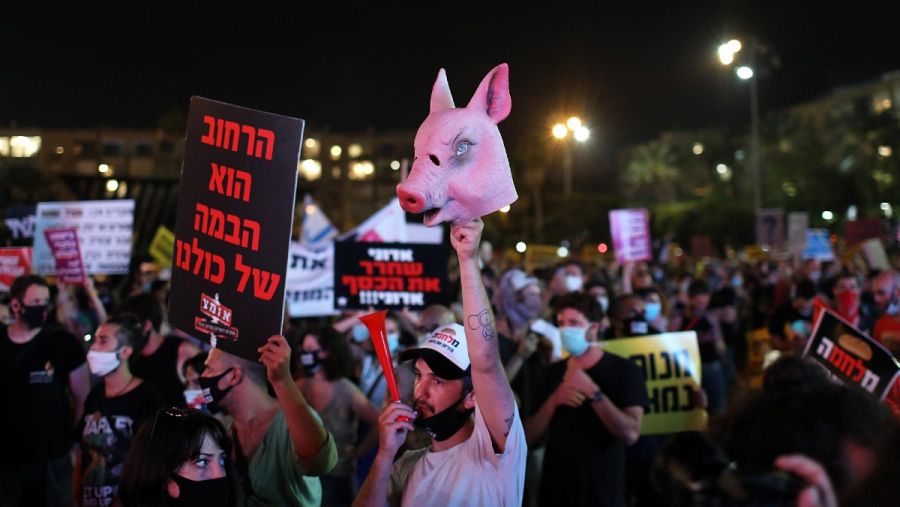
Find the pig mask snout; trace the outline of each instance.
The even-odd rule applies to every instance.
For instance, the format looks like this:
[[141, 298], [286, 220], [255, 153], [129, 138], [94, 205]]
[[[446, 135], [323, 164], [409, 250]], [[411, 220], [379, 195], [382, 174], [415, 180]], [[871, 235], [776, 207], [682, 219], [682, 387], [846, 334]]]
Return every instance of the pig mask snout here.
[[407, 185], [402, 183], [397, 186], [397, 193], [400, 199], [400, 204], [404, 211], [411, 213], [421, 213], [426, 209], [427, 200], [424, 193], [411, 188]]

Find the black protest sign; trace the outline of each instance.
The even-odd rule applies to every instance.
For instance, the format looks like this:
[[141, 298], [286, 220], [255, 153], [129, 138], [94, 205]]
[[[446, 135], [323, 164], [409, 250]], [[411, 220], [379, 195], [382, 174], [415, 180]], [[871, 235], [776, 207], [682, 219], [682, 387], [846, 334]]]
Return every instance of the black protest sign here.
[[445, 245], [388, 243], [344, 242], [335, 242], [335, 309], [365, 309], [372, 307], [381, 309], [422, 308], [434, 304], [446, 303], [445, 293], [447, 282], [447, 251]]
[[4, 222], [6, 227], [9, 231], [10, 237], [9, 246], [32, 246], [36, 221], [36, 205], [21, 205], [7, 207], [4, 213]]
[[253, 360], [259, 357], [257, 350], [270, 335], [282, 333], [285, 281], [296, 189], [297, 166], [304, 125], [303, 120], [252, 110], [193, 96], [190, 107], [175, 230], [175, 246], [169, 314], [171, 324], [228, 352]]
[[900, 365], [888, 350], [829, 310], [824, 308], [820, 314], [811, 337], [808, 341], [804, 353], [827, 369], [833, 377], [844, 383], [861, 387], [879, 398], [883, 399], [900, 370]]

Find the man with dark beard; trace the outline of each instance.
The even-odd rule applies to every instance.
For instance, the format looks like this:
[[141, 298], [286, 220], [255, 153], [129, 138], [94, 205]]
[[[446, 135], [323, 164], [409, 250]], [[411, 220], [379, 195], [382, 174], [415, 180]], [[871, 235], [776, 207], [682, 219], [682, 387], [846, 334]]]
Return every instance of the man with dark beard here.
[[[500, 360], [493, 317], [478, 268], [477, 253], [483, 222], [479, 219], [463, 225], [452, 225], [451, 240], [459, 259], [465, 327], [455, 324], [438, 327], [420, 347], [409, 349], [400, 356], [402, 360], [415, 360], [414, 409], [400, 402], [391, 403], [379, 417], [379, 452], [354, 506], [383, 506], [387, 497], [393, 505], [418, 506], [521, 505], [527, 452], [524, 433], [513, 395]], [[394, 464], [393, 458], [409, 432], [414, 429], [413, 422], [433, 435], [431, 447], [407, 452]]]

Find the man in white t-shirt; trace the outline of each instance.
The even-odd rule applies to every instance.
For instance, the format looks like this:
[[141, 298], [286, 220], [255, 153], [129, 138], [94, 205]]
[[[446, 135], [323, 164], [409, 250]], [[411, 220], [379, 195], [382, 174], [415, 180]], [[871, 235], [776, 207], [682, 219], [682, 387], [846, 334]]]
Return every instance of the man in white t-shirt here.
[[[493, 317], [478, 268], [477, 252], [483, 224], [480, 219], [470, 223], [451, 226], [451, 240], [459, 259], [465, 327], [458, 324], [439, 326], [420, 347], [404, 351], [400, 360], [414, 360], [415, 384], [413, 408], [400, 402], [390, 403], [379, 417], [379, 450], [369, 474], [355, 502], [355, 506], [383, 506], [386, 498], [392, 505], [415, 506], [521, 506], [527, 450], [523, 428], [513, 395], [500, 360]], [[427, 430], [434, 437], [430, 448], [407, 452], [394, 464], [393, 459], [414, 424]]]

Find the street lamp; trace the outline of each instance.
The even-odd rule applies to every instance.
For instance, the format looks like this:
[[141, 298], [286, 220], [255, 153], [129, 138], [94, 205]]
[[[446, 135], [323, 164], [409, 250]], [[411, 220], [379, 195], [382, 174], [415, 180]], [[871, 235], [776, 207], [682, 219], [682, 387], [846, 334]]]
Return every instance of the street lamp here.
[[[749, 65], [741, 65], [735, 71], [740, 80], [749, 81], [750, 93], [751, 123], [751, 148], [750, 159], [754, 209], [758, 211], [761, 207], [760, 168], [759, 110], [756, 71], [754, 71], [757, 48], [757, 44], [751, 39], [750, 46], [746, 52], [749, 60]], [[739, 40], [733, 39], [719, 46], [718, 51], [719, 60], [724, 65], [731, 65], [735, 60], [737, 55], [742, 49], [743, 45]]]
[[572, 155], [570, 146], [568, 144], [568, 138], [571, 136], [576, 142], [581, 143], [586, 142], [590, 137], [590, 129], [584, 125], [582, 120], [576, 116], [572, 116], [567, 119], [565, 123], [560, 122], [553, 125], [551, 129], [552, 136], [558, 141], [566, 143], [562, 153], [563, 158], [564, 184], [563, 194], [566, 198], [570, 197], [572, 192]]

